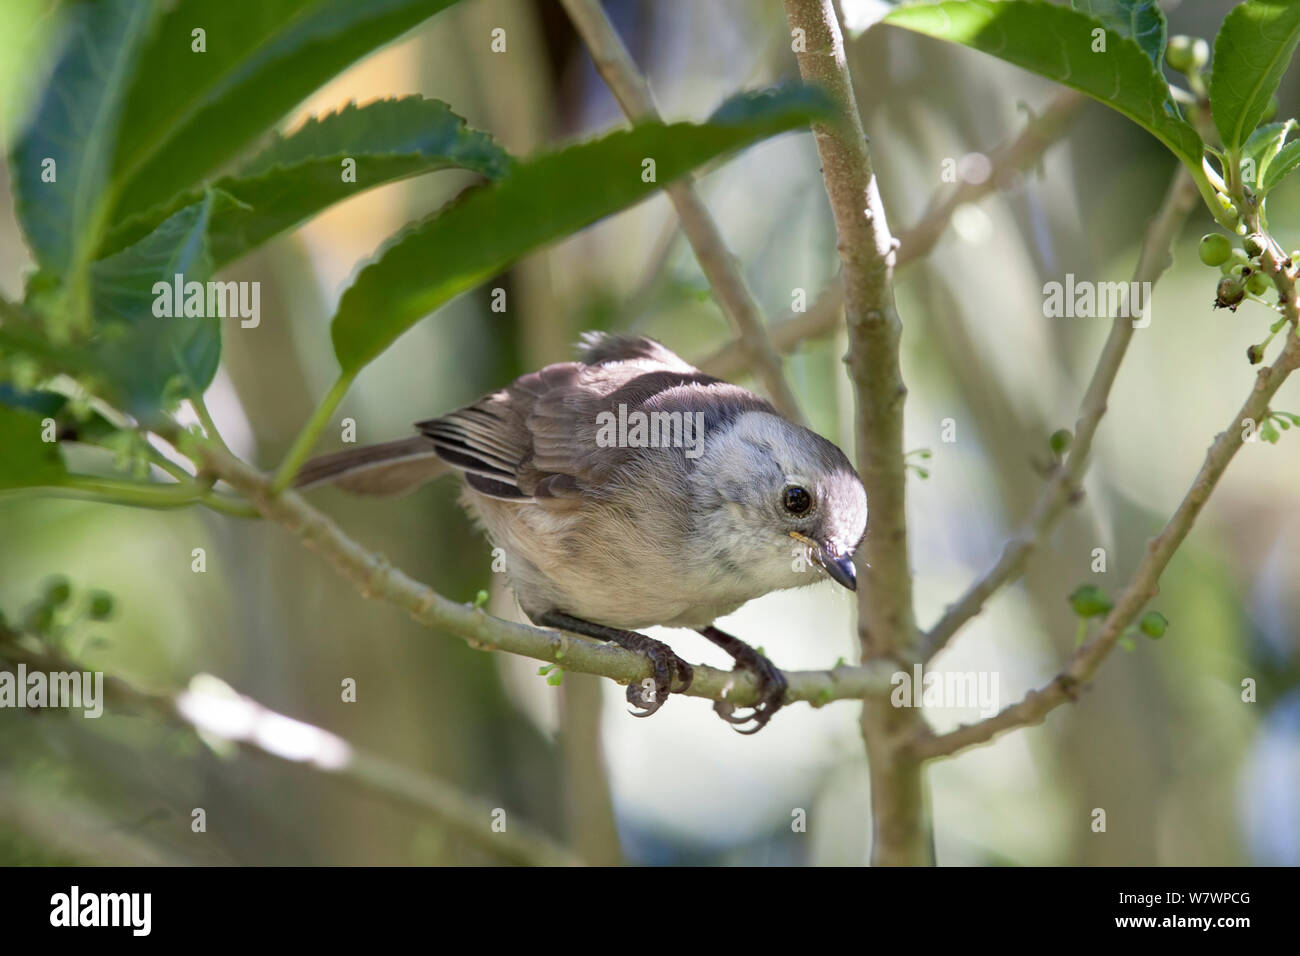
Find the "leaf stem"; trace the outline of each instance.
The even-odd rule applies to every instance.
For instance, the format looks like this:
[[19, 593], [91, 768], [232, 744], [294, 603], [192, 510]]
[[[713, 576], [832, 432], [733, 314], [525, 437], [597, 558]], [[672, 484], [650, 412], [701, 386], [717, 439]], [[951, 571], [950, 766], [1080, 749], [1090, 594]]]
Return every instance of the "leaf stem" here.
[[35, 493], [56, 497], [116, 503], [149, 508], [173, 508], [186, 506], [200, 499], [205, 492], [192, 484], [182, 483], [145, 483], [90, 476], [69, 476], [56, 485], [17, 489], [20, 493]]
[[278, 494], [287, 488], [308, 457], [320, 434], [355, 379], [355, 372], [342, 372], [295, 440], [276, 474], [272, 484], [273, 493]]
[[196, 388], [191, 393], [189, 397], [192, 406], [206, 435], [225, 450], [229, 451], [228, 447], [216, 426], [214, 421], [206, 405], [202, 392]]

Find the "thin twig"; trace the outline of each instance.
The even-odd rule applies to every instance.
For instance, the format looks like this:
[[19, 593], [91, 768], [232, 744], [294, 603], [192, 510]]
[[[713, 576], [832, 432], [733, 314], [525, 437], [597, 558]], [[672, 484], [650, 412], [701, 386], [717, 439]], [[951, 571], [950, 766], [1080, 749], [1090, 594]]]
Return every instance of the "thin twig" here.
[[[1014, 140], [1001, 146], [989, 155], [990, 174], [980, 182], [963, 181], [954, 188], [946, 188], [936, 193], [919, 221], [900, 235], [895, 270], [927, 256], [941, 238], [957, 207], [977, 202], [1004, 187], [1016, 173], [1035, 166], [1050, 146], [1061, 138], [1087, 98], [1069, 89], [1054, 98], [1040, 115], [1034, 118]], [[837, 328], [844, 308], [844, 288], [842, 278], [837, 275], [804, 312], [788, 312], [770, 324], [767, 331], [772, 346], [780, 353], [789, 354], [803, 341], [830, 334]], [[730, 342], [696, 364], [701, 370], [725, 379], [745, 370], [748, 364], [746, 353], [737, 342]]]
[[[772, 402], [789, 420], [803, 422], [796, 398], [784, 375], [781, 359], [767, 337], [759, 306], [745, 282], [738, 264], [694, 186], [692, 177], [666, 187], [668, 194], [701, 267], [738, 340], [740, 348]], [[639, 71], [597, 0], [560, 0], [601, 74], [626, 116], [633, 121], [660, 119], [657, 106], [645, 77]]]
[[[894, 304], [892, 282], [896, 245], [887, 223], [845, 59], [842, 37], [831, 0], [784, 0], [800, 71], [805, 82], [827, 89], [838, 110], [835, 123], [814, 123], [815, 138], [836, 228], [845, 290], [845, 309], [849, 338], [848, 365], [856, 396], [858, 462], [871, 510], [865, 543], [859, 550], [859, 637], [864, 660], [906, 660], [914, 656], [916, 635], [907, 542], [903, 440], [904, 385], [898, 361], [902, 324]], [[900, 751], [899, 740], [924, 730], [924, 721], [917, 709], [893, 707], [887, 693], [865, 698], [861, 723], [870, 772], [873, 824], [872, 861], [880, 865], [915, 865], [932, 862], [919, 764]]]
[[[1134, 319], [1118, 315], [1114, 320], [1080, 405], [1069, 455], [1056, 467], [1035, 504], [1023, 531], [1007, 543], [998, 561], [952, 605], [926, 635], [922, 651], [927, 661], [940, 651], [963, 624], [980, 612], [984, 604], [998, 589], [1019, 578], [1031, 556], [1077, 494], [1088, 460], [1095, 434], [1107, 407], [1108, 397], [1134, 332]], [[1194, 182], [1180, 163], [1157, 214], [1147, 230], [1133, 275], [1133, 282], [1154, 284], [1172, 261], [1171, 245], [1199, 197]]]
[[1146, 554], [1096, 636], [1085, 642], [1069, 659], [1062, 671], [1049, 683], [991, 717], [944, 734], [919, 736], [906, 747], [911, 756], [922, 760], [951, 755], [972, 746], [987, 742], [1009, 730], [1041, 723], [1054, 708], [1077, 697], [1084, 684], [1093, 677], [1101, 663], [1148, 601], [1158, 593], [1159, 578], [1191, 529], [1202, 508], [1244, 440], [1246, 418], [1258, 425], [1266, 416], [1271, 399], [1291, 373], [1300, 365], [1300, 341], [1293, 326], [1288, 332], [1287, 344], [1272, 366], [1260, 369], [1248, 398], [1225, 430], [1217, 435], [1195, 480], [1162, 531], [1148, 543]]

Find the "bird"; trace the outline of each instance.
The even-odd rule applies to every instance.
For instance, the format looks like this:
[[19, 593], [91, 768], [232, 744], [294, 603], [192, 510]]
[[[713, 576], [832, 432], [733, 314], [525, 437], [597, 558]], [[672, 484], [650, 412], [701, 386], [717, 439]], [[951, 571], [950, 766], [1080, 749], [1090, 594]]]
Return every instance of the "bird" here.
[[504, 555], [506, 576], [521, 610], [533, 622], [630, 649], [650, 659], [653, 676], [626, 688], [634, 717], [657, 713], [671, 694], [689, 689], [694, 669], [664, 644], [639, 632], [653, 625], [694, 629], [728, 653], [737, 669], [753, 672], [760, 693], [748, 713], [723, 700], [713, 710], [744, 735], [759, 732], [784, 704], [787, 679], [765, 654], [713, 625], [715, 620], [768, 592], [809, 585], [825, 577], [856, 591], [855, 554], [866, 532], [868, 509], [865, 487], [843, 452], [832, 442], [785, 417], [755, 393], [702, 372], [647, 336], [593, 332], [582, 335], [576, 360], [548, 365], [449, 414], [416, 423], [411, 437], [320, 456], [304, 464], [293, 482], [302, 491], [330, 483], [356, 495], [401, 495], [445, 474], [458, 474], [463, 482], [462, 503]]

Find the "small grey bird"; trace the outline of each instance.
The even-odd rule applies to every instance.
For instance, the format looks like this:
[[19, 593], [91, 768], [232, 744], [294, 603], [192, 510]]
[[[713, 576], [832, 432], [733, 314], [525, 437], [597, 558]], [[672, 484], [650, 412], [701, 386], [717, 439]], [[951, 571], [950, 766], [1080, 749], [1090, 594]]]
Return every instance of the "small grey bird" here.
[[715, 619], [770, 591], [815, 583], [814, 566], [848, 589], [857, 589], [853, 555], [865, 532], [868, 506], [863, 485], [839, 447], [785, 418], [754, 393], [704, 374], [649, 337], [587, 333], [577, 361], [550, 365], [446, 416], [417, 423], [418, 436], [319, 457], [307, 463], [295, 480], [300, 489], [330, 482], [357, 494], [400, 495], [448, 471], [458, 471], [466, 483], [462, 501], [505, 554], [505, 570], [522, 611], [535, 623], [618, 644], [646, 655], [653, 664], [654, 679], [627, 687], [627, 698], [645, 717], [658, 710], [672, 690], [688, 688], [694, 671], [666, 646], [634, 630], [653, 625], [695, 628], [758, 678], [762, 699], [749, 713], [737, 715], [727, 702], [714, 703], [717, 713], [743, 733], [759, 731], [783, 704], [787, 681], [776, 666], [748, 645], [711, 625]]

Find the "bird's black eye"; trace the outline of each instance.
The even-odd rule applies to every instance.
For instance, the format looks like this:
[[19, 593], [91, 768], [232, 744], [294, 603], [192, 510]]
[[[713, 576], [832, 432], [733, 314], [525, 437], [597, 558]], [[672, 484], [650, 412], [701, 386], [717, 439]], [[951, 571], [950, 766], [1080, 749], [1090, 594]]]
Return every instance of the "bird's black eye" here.
[[807, 512], [812, 504], [812, 497], [806, 489], [798, 486], [790, 486], [783, 491], [783, 507], [792, 514], [801, 515]]

